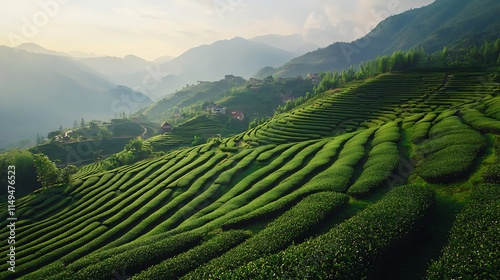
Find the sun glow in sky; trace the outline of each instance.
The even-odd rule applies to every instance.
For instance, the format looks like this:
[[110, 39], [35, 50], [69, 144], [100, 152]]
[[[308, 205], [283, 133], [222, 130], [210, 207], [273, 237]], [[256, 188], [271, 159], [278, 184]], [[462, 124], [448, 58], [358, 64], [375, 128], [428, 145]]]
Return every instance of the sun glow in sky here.
[[434, 0], [300, 0], [136, 0], [30, 0], [22, 1], [0, 0], [2, 15], [0, 19], [0, 45], [14, 46], [26, 42], [35, 43], [49, 49], [66, 52], [76, 52], [101, 55], [123, 56], [133, 54], [151, 60], [161, 56], [177, 56], [190, 48], [237, 36], [249, 39], [260, 35], [275, 34], [285, 35], [300, 34], [308, 41], [322, 47], [337, 41], [351, 41], [364, 35], [383, 19], [390, 15], [400, 13], [411, 8], [415, 8], [430, 4]]

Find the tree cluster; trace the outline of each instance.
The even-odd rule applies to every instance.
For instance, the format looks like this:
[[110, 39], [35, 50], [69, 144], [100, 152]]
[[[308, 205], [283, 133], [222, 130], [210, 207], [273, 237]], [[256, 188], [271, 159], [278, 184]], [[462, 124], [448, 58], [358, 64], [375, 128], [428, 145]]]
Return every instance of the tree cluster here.
[[337, 73], [337, 71], [320, 74], [321, 82], [314, 89], [314, 93], [320, 93], [343, 85], [348, 82], [358, 79], [364, 79], [375, 76], [382, 73], [404, 71], [416, 69], [438, 68], [461, 67], [484, 67], [500, 65], [500, 38], [493, 42], [485, 42], [480, 46], [473, 46], [469, 48], [453, 49], [443, 48], [443, 50], [432, 54], [427, 54], [423, 48], [414, 49], [407, 51], [397, 51], [390, 55], [383, 56], [379, 56], [375, 59], [361, 63], [357, 68], [352, 67]]
[[[25, 150], [13, 150], [0, 155], [0, 184], [7, 185], [5, 181], [7, 177], [6, 172], [8, 166], [15, 166], [16, 186], [16, 193], [20, 196], [26, 195], [39, 188], [48, 188], [68, 184], [70, 183], [72, 174], [76, 173], [77, 169], [75, 165], [69, 165], [63, 169], [59, 168], [45, 155], [39, 153], [35, 154]], [[4, 190], [0, 193], [3, 194]]]
[[261, 124], [265, 123], [267, 120], [266, 116], [261, 118], [254, 118], [249, 124], [248, 129], [251, 129], [256, 127]]
[[131, 139], [128, 144], [126, 144], [123, 151], [113, 155], [106, 159], [105, 164], [108, 165], [108, 168], [115, 168], [120, 166], [134, 163], [138, 161], [149, 157], [153, 152], [152, 146], [146, 146], [144, 140], [140, 137], [136, 137], [138, 138]]
[[309, 91], [308, 93], [307, 91], [306, 96], [301, 96], [295, 99], [291, 99], [286, 101], [284, 105], [278, 105], [277, 110], [276, 108], [276, 113], [283, 113], [288, 111], [304, 103], [308, 100], [313, 96]]

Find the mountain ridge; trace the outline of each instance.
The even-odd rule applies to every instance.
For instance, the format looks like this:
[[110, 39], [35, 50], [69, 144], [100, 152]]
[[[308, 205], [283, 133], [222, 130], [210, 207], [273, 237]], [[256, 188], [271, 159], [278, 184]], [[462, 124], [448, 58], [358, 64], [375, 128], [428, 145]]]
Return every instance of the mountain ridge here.
[[[423, 47], [427, 52], [431, 53], [441, 49], [446, 46], [451, 47], [469, 47], [473, 44], [481, 43], [487, 40], [494, 40], [498, 34], [497, 30], [500, 29], [500, 20], [496, 15], [496, 11], [500, 10], [500, 2], [492, 0], [475, 0], [471, 1], [463, 0], [437, 0], [431, 4], [420, 8], [410, 10], [400, 14], [391, 16], [381, 22], [371, 31], [366, 35], [349, 43], [345, 42], [335, 42], [327, 47], [316, 50], [295, 58], [280, 67], [276, 68], [272, 71], [264, 71], [264, 73], [283, 77], [304, 76], [310, 73], [315, 73], [346, 69], [352, 65], [400, 50]], [[254, 76], [261, 79], [261, 76]], [[489, 9], [484, 9], [485, 5]]]
[[4, 118], [0, 121], [1, 147], [13, 144], [21, 138], [34, 139], [38, 133], [45, 134], [57, 128], [61, 124], [71, 128], [73, 121], [83, 119], [108, 119], [119, 113], [131, 113], [152, 102], [149, 98], [141, 93], [135, 92], [128, 88], [118, 86], [82, 63], [67, 57], [29, 52], [0, 45], [0, 62], [4, 67], [1, 75], [3, 80], [0, 84], [0, 95], [2, 99], [0, 111], [9, 118]]

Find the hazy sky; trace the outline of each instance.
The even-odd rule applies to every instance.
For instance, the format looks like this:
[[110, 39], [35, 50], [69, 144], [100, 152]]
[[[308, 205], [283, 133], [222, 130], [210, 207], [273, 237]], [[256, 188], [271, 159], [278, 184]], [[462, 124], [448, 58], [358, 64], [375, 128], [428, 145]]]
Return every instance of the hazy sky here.
[[12, 46], [25, 42], [36, 43], [50, 49], [68, 52], [74, 51], [104, 55], [124, 56], [128, 54], [134, 54], [150, 60], [166, 55], [176, 56], [190, 48], [237, 36], [248, 38], [269, 34], [301, 34], [317, 45], [325, 46], [336, 41], [351, 41], [365, 34], [381, 20], [389, 15], [432, 3], [433, 0], [249, 0], [25, 0], [21, 1], [1, 0], [2, 14], [0, 18], [0, 45]]

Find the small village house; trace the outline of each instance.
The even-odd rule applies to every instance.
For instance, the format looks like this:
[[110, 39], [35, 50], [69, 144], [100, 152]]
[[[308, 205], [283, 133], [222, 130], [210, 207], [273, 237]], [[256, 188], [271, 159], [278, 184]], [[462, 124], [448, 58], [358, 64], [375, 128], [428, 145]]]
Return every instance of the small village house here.
[[164, 123], [161, 127], [162, 131], [165, 133], [171, 132], [172, 131], [172, 127], [168, 122], [164, 122]]

